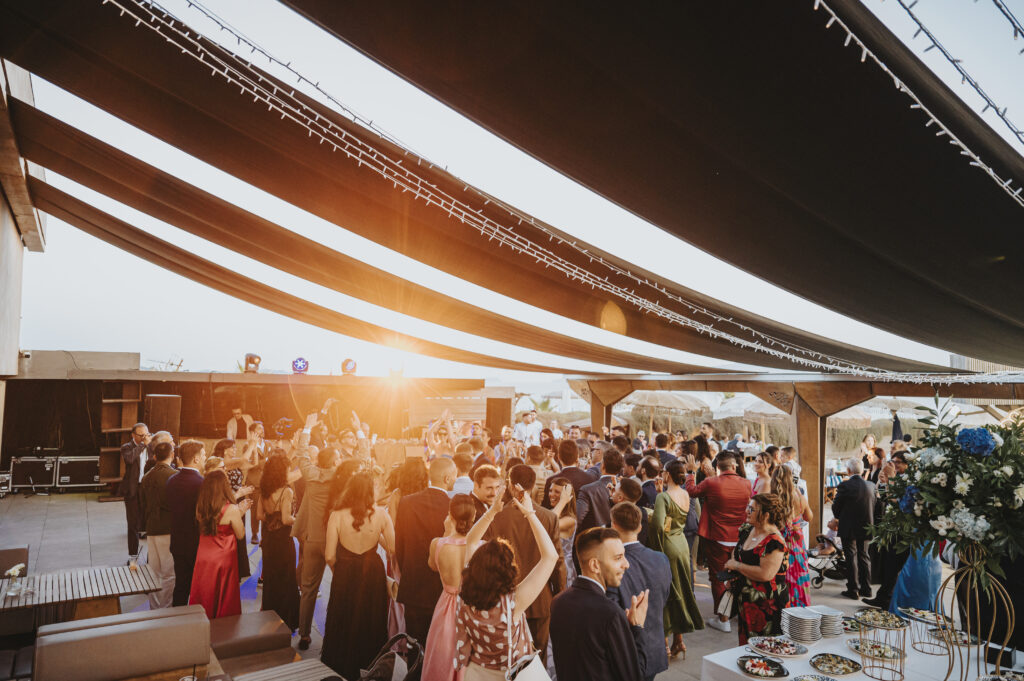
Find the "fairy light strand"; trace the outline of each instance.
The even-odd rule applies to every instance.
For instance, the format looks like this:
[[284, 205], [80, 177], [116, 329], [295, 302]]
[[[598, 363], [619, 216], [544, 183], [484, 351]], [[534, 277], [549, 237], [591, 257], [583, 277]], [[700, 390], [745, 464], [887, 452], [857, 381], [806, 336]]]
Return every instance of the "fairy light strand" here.
[[[1003, 0], [992, 0], [993, 3], [1004, 17], [1008, 20], [1013, 28], [1013, 38], [1016, 40], [1024, 35], [1024, 27]], [[1024, 54], [1024, 48], [1023, 46], [1017, 54]]]
[[917, 0], [908, 3], [904, 0], [896, 0], [919, 29], [914, 33], [914, 39], [922, 33], [931, 42], [930, 46], [924, 49], [927, 51], [935, 47], [960, 75], [962, 84], [968, 84], [975, 90], [985, 103], [982, 114], [992, 109], [1004, 124], [1019, 141], [1024, 142], [1024, 131], [1015, 125], [1007, 116], [1007, 107], [1000, 108], [988, 93], [982, 88], [980, 84], [965, 68], [962, 60], [954, 57], [948, 50], [924, 24], [918, 16], [913, 12], [913, 6], [917, 4]]
[[[325, 93], [321, 87], [250, 41], [210, 12], [204, 14], [254, 52], [283, 67], [324, 94], [354, 122], [369, 129], [404, 152], [401, 159], [394, 158], [341, 127], [294, 96], [294, 90], [265, 78], [250, 62], [226, 50], [235, 64], [206, 48], [198, 31], [195, 38], [185, 23], [151, 0], [104, 0], [135, 20], [135, 26], [143, 25], [211, 69], [211, 74], [224, 78], [243, 93], [303, 127], [314, 137], [391, 182], [393, 186], [445, 211], [450, 216], [478, 230], [483, 235], [571, 278], [626, 301], [644, 312], [738, 346], [788, 360], [813, 369], [850, 374], [878, 380], [939, 383], [1000, 382], [1017, 376], [1013, 371], [969, 375], [898, 372], [862, 365], [790, 344], [697, 305], [666, 290], [663, 286], [615, 265], [562, 236], [538, 220], [452, 176], [469, 191], [502, 209], [521, 224], [524, 220], [549, 236], [613, 271], [678, 302], [694, 312], [734, 326], [764, 341], [766, 345], [736, 336], [684, 316], [569, 261], [483, 214], [483, 210], [459, 201], [419, 175], [403, 162], [412, 158], [440, 171], [440, 166], [412, 153], [396, 140]], [[862, 60], [870, 53], [857, 38], [862, 50]], [[193, 0], [188, 4], [200, 10], [200, 5]], [[822, 0], [818, 4], [831, 11]], [[872, 59], [885, 68], [872, 53]]]

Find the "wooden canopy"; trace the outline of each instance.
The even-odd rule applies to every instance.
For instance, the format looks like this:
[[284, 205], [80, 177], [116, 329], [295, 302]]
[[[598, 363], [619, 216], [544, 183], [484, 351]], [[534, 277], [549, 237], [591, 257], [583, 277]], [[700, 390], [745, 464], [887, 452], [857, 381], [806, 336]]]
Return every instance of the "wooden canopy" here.
[[[623, 301], [490, 242], [489, 238], [395, 187], [364, 166], [317, 142], [305, 129], [257, 103], [170, 42], [107, 5], [59, 0], [29, 2], [0, 1], [0, 54], [128, 122], [233, 175], [332, 222], [429, 265], [553, 313], [598, 327], [609, 304], [619, 311], [625, 327], [617, 330], [636, 339], [725, 360], [776, 368], [802, 368], [801, 364], [649, 315]], [[276, 227], [137, 162], [22, 106], [14, 107], [26, 153], [77, 180], [164, 220], [261, 259], [273, 252], [287, 257], [286, 270], [368, 300], [370, 288], [357, 280], [383, 282], [384, 287], [374, 302], [479, 333], [574, 357], [664, 371], [707, 369], [606, 349], [560, 335], [543, 332], [402, 282], [385, 271], [354, 265], [348, 279], [308, 267], [298, 272], [309, 242], [300, 242]], [[732, 322], [704, 318], [686, 306], [663, 296], [657, 301], [674, 311], [720, 327], [742, 340], [759, 340], [764, 334], [806, 350], [884, 369], [926, 371], [941, 368], [868, 350], [811, 334], [729, 306], [645, 272], [588, 246], [585, 253], [547, 237], [555, 228], [525, 222], [515, 230], [574, 266], [600, 270], [592, 256], [616, 264]], [[419, 160], [326, 108], [296, 94], [297, 99], [340, 128], [411, 165]], [[466, 186], [440, 169], [417, 167], [429, 186], [460, 195]], [[503, 207], [482, 202], [474, 210], [498, 220], [509, 221]], [[210, 53], [241, 68], [249, 68], [244, 61], [203, 40]], [[633, 278], [605, 269], [599, 275], [623, 287], [638, 287]], [[245, 236], [226, 228], [229, 217], [247, 225]], [[260, 77], [284, 90], [291, 88], [262, 73]], [[61, 132], [51, 141], [45, 138], [44, 130]], [[189, 208], [173, 206], [179, 197]], [[336, 264], [345, 256], [330, 255]]]
[[[1024, 211], [987, 175], [970, 164], [928, 118], [856, 44], [846, 49], [847, 35], [814, 0], [787, 2], [666, 2], [574, 4], [528, 0], [516, 3], [425, 3], [408, 0], [380, 4], [323, 0], [282, 1], [404, 78], [530, 154], [667, 231], [732, 264], [828, 308], [899, 335], [965, 355], [1024, 366], [1024, 299], [1012, 293], [1024, 287]], [[1024, 161], [857, 0], [827, 0], [842, 20], [973, 152], [1019, 189], [1024, 183]]]

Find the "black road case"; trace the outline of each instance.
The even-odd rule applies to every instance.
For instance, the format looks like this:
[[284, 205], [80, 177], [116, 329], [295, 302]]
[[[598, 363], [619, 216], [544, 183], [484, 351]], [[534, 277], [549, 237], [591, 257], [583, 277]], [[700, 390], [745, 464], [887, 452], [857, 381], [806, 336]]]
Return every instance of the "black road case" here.
[[11, 458], [11, 491], [22, 489], [45, 489], [52, 488], [56, 481], [56, 463], [57, 457], [51, 456], [41, 457], [21, 456]]
[[0, 499], [4, 498], [7, 494], [11, 492], [11, 476], [9, 472], [0, 472]]
[[57, 461], [56, 483], [57, 489], [96, 487], [100, 485], [99, 472], [99, 456], [60, 456]]

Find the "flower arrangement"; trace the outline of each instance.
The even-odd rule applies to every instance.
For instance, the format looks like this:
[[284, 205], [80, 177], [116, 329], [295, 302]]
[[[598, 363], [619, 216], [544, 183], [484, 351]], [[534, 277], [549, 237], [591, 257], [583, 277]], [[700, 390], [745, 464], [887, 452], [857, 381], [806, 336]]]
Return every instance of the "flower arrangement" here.
[[954, 542], [960, 550], [977, 549], [971, 553], [985, 558], [973, 568], [1002, 576], [1000, 561], [1006, 557], [1015, 558], [1024, 553], [1024, 422], [1016, 421], [1003, 425], [978, 428], [962, 428], [949, 417], [949, 403], [940, 411], [937, 399], [936, 408], [918, 407], [929, 415], [918, 420], [929, 427], [921, 439], [922, 447], [907, 454], [908, 467], [905, 473], [890, 476], [884, 496], [896, 503], [886, 504], [884, 513], [872, 529], [873, 536], [883, 545], [914, 551], [924, 548], [937, 555], [942, 540]]
[[10, 568], [5, 572], [4, 576], [10, 578], [17, 578], [21, 577], [24, 570], [26, 566], [24, 563], [18, 563]]

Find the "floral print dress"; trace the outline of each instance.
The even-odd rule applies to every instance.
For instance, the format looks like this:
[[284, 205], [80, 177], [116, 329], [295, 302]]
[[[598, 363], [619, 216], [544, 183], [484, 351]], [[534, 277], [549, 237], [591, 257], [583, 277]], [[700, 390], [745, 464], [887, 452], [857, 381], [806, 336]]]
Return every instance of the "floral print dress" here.
[[786, 574], [786, 578], [789, 589], [789, 607], [800, 607], [810, 605], [809, 590], [810, 579], [808, 572], [807, 559], [801, 527], [801, 518], [797, 517], [783, 531], [783, 535], [786, 540], [788, 548], [789, 564]]
[[738, 543], [734, 552], [734, 557], [737, 561], [747, 565], [759, 565], [763, 556], [776, 551], [783, 551], [784, 557], [777, 573], [768, 581], [753, 581], [741, 575], [734, 584], [736, 600], [738, 605], [739, 643], [744, 645], [750, 636], [769, 636], [782, 634], [781, 623], [781, 611], [789, 605], [789, 589], [786, 577], [789, 561], [787, 544], [779, 534], [766, 535], [753, 549], [744, 549], [743, 546], [753, 529], [752, 525], [744, 525], [739, 532]]

